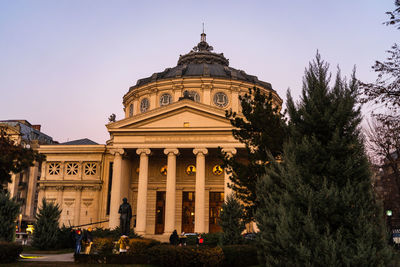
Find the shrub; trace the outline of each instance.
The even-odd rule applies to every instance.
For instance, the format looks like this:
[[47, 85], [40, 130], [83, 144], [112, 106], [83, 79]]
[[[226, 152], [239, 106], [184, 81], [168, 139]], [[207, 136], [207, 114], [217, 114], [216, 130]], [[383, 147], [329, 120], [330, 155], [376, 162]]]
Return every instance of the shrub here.
[[136, 239], [131, 239], [129, 242], [129, 248], [127, 254], [145, 254], [149, 248], [153, 247], [153, 246], [161, 244], [159, 241], [151, 239], [142, 239], [134, 238]]
[[112, 254], [115, 244], [112, 238], [108, 237], [106, 238], [96, 238], [93, 240], [92, 249], [91, 251], [94, 253], [95, 252], [99, 254], [100, 255], [107, 255]]
[[7, 263], [14, 262], [18, 259], [20, 254], [22, 251], [23, 250], [22, 245], [15, 243], [4, 242], [0, 242], [0, 263]]
[[15, 221], [19, 212], [20, 205], [12, 199], [11, 200], [10, 195], [7, 191], [0, 190], [0, 240], [4, 241], [9, 242], [13, 241], [15, 236]]
[[94, 254], [87, 255], [89, 254], [74, 254], [74, 260], [76, 263], [87, 264], [101, 264], [106, 263], [106, 256], [102, 255]]
[[[119, 226], [112, 230], [108, 228], [100, 228], [102, 227], [93, 229], [92, 233], [93, 237], [102, 237], [100, 238], [107, 237], [111, 237], [118, 241], [119, 237], [120, 239], [121, 233]], [[131, 238], [142, 238], [141, 236], [136, 234], [132, 228], [128, 237]]]
[[219, 266], [222, 264], [224, 257], [222, 249], [218, 247], [212, 248], [202, 247], [204, 248], [182, 247], [177, 247], [163, 244], [152, 247], [148, 251], [148, 255], [149, 263], [160, 266], [186, 266], [190, 267], [203, 266]]
[[196, 250], [199, 266], [219, 266], [223, 263], [224, 257], [223, 250], [219, 247], [215, 247], [213, 248], [201, 248]]
[[219, 232], [215, 233], [206, 233], [201, 235], [204, 239], [204, 245], [206, 246], [213, 247], [217, 246], [221, 244], [222, 232]]
[[73, 235], [73, 228], [69, 227], [65, 227], [64, 224], [58, 231], [58, 235], [57, 248], [61, 249], [68, 248], [74, 248], [75, 245]]
[[237, 266], [238, 267], [251, 266], [258, 265], [257, 250], [258, 249], [254, 246], [250, 245], [226, 245], [228, 246], [223, 246], [222, 248], [225, 258], [223, 262], [223, 266], [229, 267], [233, 267]]

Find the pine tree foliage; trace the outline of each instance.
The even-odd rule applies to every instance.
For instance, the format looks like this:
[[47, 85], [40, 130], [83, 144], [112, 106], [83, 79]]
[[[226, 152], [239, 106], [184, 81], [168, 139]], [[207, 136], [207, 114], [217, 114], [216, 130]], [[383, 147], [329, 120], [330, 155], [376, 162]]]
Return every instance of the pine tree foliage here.
[[58, 237], [59, 229], [59, 220], [61, 211], [58, 205], [51, 202], [47, 202], [45, 198], [43, 198], [41, 207], [40, 207], [36, 216], [36, 221], [34, 224], [33, 242], [33, 246], [43, 250], [51, 249], [57, 246]]
[[245, 228], [245, 223], [244, 225], [243, 217], [244, 207], [240, 203], [235, 197], [233, 193], [227, 196], [226, 202], [223, 203], [219, 223], [222, 228], [223, 233], [222, 234], [222, 243], [225, 245], [238, 244], [242, 243], [242, 238], [241, 234]]
[[[253, 218], [257, 207], [256, 184], [257, 179], [265, 174], [265, 165], [268, 160], [268, 155], [271, 154], [275, 157], [281, 156], [282, 150], [282, 146], [286, 135], [285, 122], [281, 113], [278, 101], [274, 99], [272, 94], [266, 95], [256, 88], [249, 89], [249, 93], [239, 97], [243, 116], [231, 111], [226, 113], [226, 116], [234, 127], [233, 134], [234, 138], [246, 145], [246, 155], [241, 154], [233, 155], [231, 158], [226, 155], [223, 159], [223, 166], [229, 170], [233, 170], [231, 177], [232, 184], [229, 186], [235, 191], [235, 195], [244, 203], [245, 209], [245, 216], [249, 222]], [[244, 155], [246, 160], [242, 159]]]
[[16, 226], [15, 222], [19, 213], [20, 205], [12, 199], [10, 198], [10, 194], [6, 191], [0, 190], [0, 241], [12, 242], [14, 238], [15, 234], [15, 226]]
[[332, 89], [330, 86], [330, 75], [328, 71], [329, 66], [318, 55], [306, 70], [303, 82], [302, 98], [299, 103], [295, 104], [289, 92], [287, 105], [289, 117], [289, 140], [284, 144], [283, 163], [278, 163], [271, 158], [271, 166], [264, 177], [259, 180], [257, 193], [260, 205], [257, 211], [256, 218], [260, 232], [259, 238], [260, 260], [267, 266], [384, 266], [390, 260], [391, 252], [388, 248], [382, 211], [375, 201], [371, 183], [371, 175], [360, 132], [359, 124], [361, 120], [360, 111], [356, 101], [357, 83], [354, 74], [348, 83], [341, 78], [339, 70]]

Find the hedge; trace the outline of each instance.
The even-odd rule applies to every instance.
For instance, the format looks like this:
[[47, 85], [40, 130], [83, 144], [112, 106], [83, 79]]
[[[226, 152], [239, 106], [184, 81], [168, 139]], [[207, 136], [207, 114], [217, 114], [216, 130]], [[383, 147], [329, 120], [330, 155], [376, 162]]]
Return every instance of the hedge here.
[[22, 245], [16, 243], [6, 242], [0, 242], [0, 263], [9, 263], [14, 262], [18, 259], [20, 254], [22, 251], [23, 250]]
[[224, 261], [223, 266], [229, 267], [233, 267], [238, 266], [236, 267], [249, 266], [258, 265], [257, 249], [255, 246], [251, 245], [228, 245], [222, 247], [223, 252], [225, 256], [225, 260]]
[[247, 245], [234, 245], [219, 247], [209, 247], [203, 246], [199, 247], [193, 246], [174, 246], [166, 244], [160, 244], [153, 240], [146, 240], [143, 242], [136, 240], [131, 240], [130, 244], [133, 245], [128, 251], [128, 253], [123, 255], [115, 254], [110, 254], [110, 247], [115, 244], [109, 239], [102, 239], [102, 243], [108, 248], [106, 254], [75, 255], [75, 261], [78, 263], [89, 263], [93, 264], [98, 263], [129, 264], [151, 264], [159, 266], [179, 266], [183, 267], [210, 266], [239, 266], [237, 267], [253, 266], [258, 264], [257, 257], [257, 251], [255, 246]]

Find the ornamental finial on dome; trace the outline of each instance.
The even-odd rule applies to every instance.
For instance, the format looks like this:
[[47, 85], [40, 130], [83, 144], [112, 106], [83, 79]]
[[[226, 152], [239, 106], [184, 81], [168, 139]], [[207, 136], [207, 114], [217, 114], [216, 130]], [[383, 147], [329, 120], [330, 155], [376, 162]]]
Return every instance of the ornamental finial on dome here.
[[196, 52], [205, 51], [211, 52], [213, 49], [213, 47], [209, 45], [206, 41], [206, 34], [204, 32], [204, 22], [203, 25], [203, 32], [201, 33], [201, 37], [200, 41], [197, 46], [194, 47], [193, 50], [194, 51]]

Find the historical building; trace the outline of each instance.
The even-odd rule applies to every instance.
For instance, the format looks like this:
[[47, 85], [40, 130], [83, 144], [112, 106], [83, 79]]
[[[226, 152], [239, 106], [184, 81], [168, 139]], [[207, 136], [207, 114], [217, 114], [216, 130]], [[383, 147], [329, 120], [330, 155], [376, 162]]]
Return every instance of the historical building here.
[[224, 197], [230, 194], [228, 174], [220, 167], [216, 149], [220, 147], [229, 154], [241, 153], [244, 146], [232, 137], [232, 125], [225, 117], [225, 111], [230, 109], [241, 114], [239, 96], [247, 92], [249, 88], [256, 87], [267, 94], [272, 92], [276, 105], [280, 106], [282, 101], [270, 84], [229, 66], [229, 62], [222, 54], [214, 53], [206, 41], [206, 34], [202, 33], [200, 44], [187, 54], [180, 56], [176, 66], [137, 81], [123, 97], [125, 118], [108, 124], [107, 129], [111, 137], [104, 146], [85, 140], [56, 145], [45, 145], [40, 147], [40, 152], [47, 156], [47, 160], [42, 166], [39, 196], [58, 203], [62, 207], [61, 224], [74, 226], [106, 221], [95, 226], [115, 228], [119, 223], [118, 208], [125, 196], [131, 204], [134, 216], [132, 223], [137, 233], [148, 236], [161, 235], [167, 236], [175, 229], [179, 232], [214, 232], [220, 229], [217, 222]]
[[[37, 183], [41, 173], [40, 163], [35, 162], [33, 166], [17, 174], [12, 174], [11, 183], [1, 185], [10, 192], [10, 196], [15, 198], [20, 205], [19, 226], [24, 228], [29, 223], [34, 221], [34, 217], [37, 205]], [[33, 125], [25, 120], [2, 120], [0, 123], [0, 127], [9, 138], [17, 144], [34, 149], [38, 149], [40, 145], [51, 144], [55, 143], [51, 137], [41, 132], [41, 125]]]

